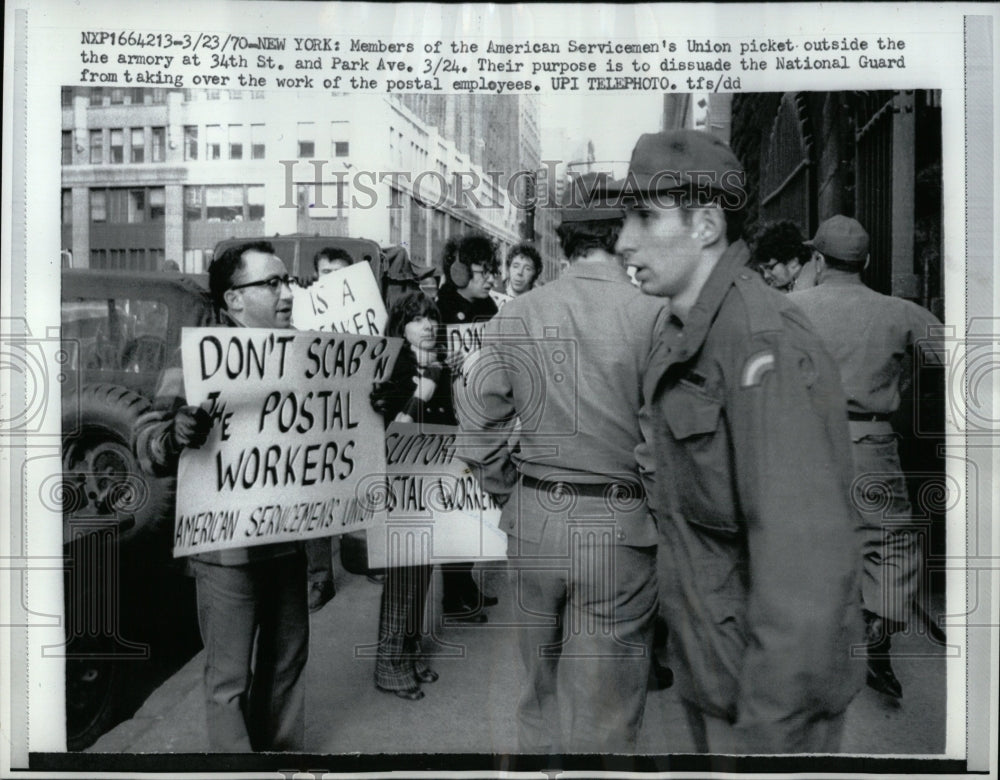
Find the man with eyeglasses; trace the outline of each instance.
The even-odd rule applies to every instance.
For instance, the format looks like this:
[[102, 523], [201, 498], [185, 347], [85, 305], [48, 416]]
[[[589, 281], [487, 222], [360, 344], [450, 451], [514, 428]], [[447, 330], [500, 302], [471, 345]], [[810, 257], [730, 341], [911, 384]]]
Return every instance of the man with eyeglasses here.
[[[221, 550], [190, 556], [189, 567], [196, 579], [199, 625], [205, 649], [204, 683], [209, 749], [216, 752], [295, 751], [304, 748], [304, 673], [308, 652], [309, 633], [305, 560], [301, 543], [290, 542]], [[230, 247], [211, 263], [208, 284], [222, 324], [234, 327], [289, 328], [292, 303], [291, 280], [283, 263], [269, 242], [251, 242]], [[136, 422], [135, 451], [144, 469], [158, 475], [175, 473], [182, 449], [201, 447], [207, 440], [213, 422], [203, 408], [187, 405], [180, 365], [165, 370], [151, 411]]]
[[[440, 288], [437, 300], [442, 326], [486, 321], [495, 316], [499, 310], [490, 295], [498, 270], [495, 244], [487, 235], [477, 233], [454, 237], [446, 243], [443, 254], [443, 268], [445, 280]], [[471, 573], [473, 568], [472, 563], [449, 563], [441, 566], [443, 587], [443, 610], [449, 618], [461, 622], [478, 623], [487, 622], [487, 617], [481, 608], [495, 605], [498, 598], [482, 593]], [[441, 340], [445, 344], [446, 334], [442, 331]]]

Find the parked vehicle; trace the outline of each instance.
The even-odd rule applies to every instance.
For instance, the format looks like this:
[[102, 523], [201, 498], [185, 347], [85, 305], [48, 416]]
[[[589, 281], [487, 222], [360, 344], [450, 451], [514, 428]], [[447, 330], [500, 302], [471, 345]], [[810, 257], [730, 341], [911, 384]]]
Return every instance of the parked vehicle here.
[[181, 328], [215, 321], [203, 277], [143, 272], [66, 269], [62, 271], [61, 334], [64, 372], [73, 377], [62, 386], [74, 388], [63, 396], [63, 531], [67, 566], [65, 578], [67, 743], [71, 751], [84, 748], [140, 704], [136, 680], [186, 660], [198, 647], [193, 585], [173, 559], [171, 549], [174, 479], [149, 477], [142, 472], [130, 447], [135, 420], [150, 407], [161, 370], [179, 347]]

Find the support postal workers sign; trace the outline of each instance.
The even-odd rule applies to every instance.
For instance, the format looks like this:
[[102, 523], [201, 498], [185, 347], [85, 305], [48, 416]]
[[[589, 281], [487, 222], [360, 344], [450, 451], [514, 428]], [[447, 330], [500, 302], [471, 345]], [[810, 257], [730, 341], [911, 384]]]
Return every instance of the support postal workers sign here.
[[359, 513], [353, 506], [359, 482], [368, 475], [386, 472], [382, 417], [370, 408], [371, 385], [389, 374], [402, 340], [341, 334], [245, 328], [184, 328], [182, 334], [182, 362], [188, 404], [200, 405], [212, 415], [214, 424], [208, 442], [201, 448], [184, 450], [179, 462], [174, 538], [174, 556], [335, 535], [366, 528], [379, 512], [370, 506]]
[[380, 488], [387, 513], [377, 515], [367, 530], [369, 566], [375, 568], [482, 560], [501, 560], [506, 558], [507, 536], [499, 527], [501, 508], [482, 488], [472, 467], [459, 457], [456, 444], [458, 427], [394, 423], [387, 429], [385, 440], [387, 470]]

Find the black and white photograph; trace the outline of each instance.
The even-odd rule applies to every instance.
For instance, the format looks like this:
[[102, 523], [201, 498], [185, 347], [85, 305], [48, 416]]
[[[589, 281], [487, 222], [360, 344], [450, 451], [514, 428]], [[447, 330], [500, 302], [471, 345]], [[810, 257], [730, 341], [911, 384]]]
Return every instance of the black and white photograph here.
[[[88, 23], [55, 0], [8, 13], [26, 112], [5, 100], [5, 223], [26, 214], [5, 241], [4, 476], [10, 495], [5, 639], [12, 734], [5, 773], [249, 773], [280, 777], [392, 772], [563, 773], [769, 772], [956, 776], [996, 771], [996, 745], [984, 734], [996, 702], [995, 532], [991, 499], [996, 325], [992, 254], [995, 145], [993, 81], [996, 7], [947, 23], [959, 62], [930, 77], [933, 11], [921, 4], [910, 28], [890, 9], [866, 27], [826, 5], [834, 29], [705, 27], [706, 5], [679, 32], [665, 23], [681, 7], [621, 6], [413, 6], [235, 1], [206, 4], [207, 18], [157, 18], [151, 3]], [[30, 68], [46, 35], [66, 43], [48, 75]], [[973, 121], [988, 141], [970, 148]], [[562, 14], [563, 30], [537, 26]]]

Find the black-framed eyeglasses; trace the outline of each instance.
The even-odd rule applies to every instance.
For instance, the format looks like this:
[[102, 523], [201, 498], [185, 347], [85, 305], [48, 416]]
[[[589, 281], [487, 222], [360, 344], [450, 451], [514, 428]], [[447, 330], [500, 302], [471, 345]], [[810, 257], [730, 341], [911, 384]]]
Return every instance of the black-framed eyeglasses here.
[[264, 286], [273, 292], [278, 292], [282, 285], [292, 288], [293, 280], [289, 274], [283, 275], [274, 275], [261, 280], [235, 285], [233, 285], [228, 289], [235, 290], [256, 286]]

